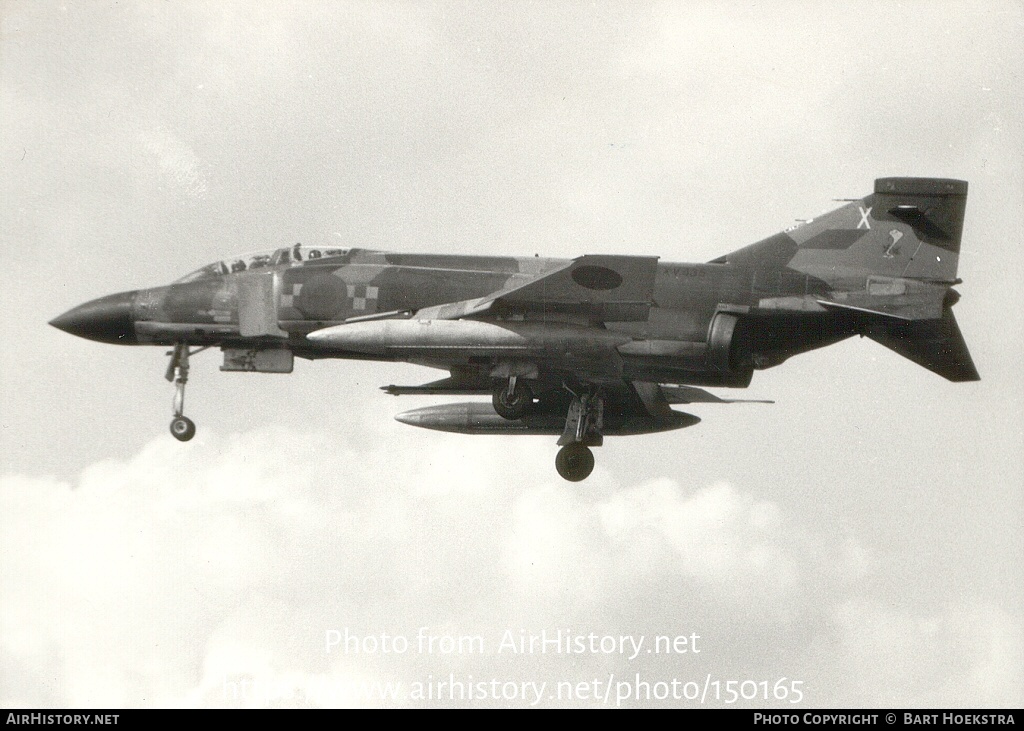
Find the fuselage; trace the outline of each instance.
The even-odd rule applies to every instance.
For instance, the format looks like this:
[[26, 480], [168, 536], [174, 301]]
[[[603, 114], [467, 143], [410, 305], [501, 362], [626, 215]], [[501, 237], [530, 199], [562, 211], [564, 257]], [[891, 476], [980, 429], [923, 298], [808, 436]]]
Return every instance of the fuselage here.
[[[53, 321], [54, 326], [96, 340], [124, 344], [215, 346], [234, 349], [282, 348], [301, 358], [343, 358], [408, 360], [438, 367], [458, 366], [449, 356], [404, 358], [392, 353], [370, 354], [329, 347], [306, 338], [313, 331], [353, 322], [406, 317], [425, 310], [483, 297], [514, 288], [569, 262], [563, 259], [389, 253], [369, 250], [297, 247], [264, 254], [233, 258], [211, 264], [170, 285], [112, 295], [77, 307]], [[730, 263], [660, 263], [657, 267], [652, 301], [646, 320], [592, 323], [572, 313], [544, 312], [510, 318], [516, 321], [535, 319], [618, 333], [630, 341], [617, 349], [621, 372], [628, 379], [729, 386], [747, 386], [752, 369], [773, 366], [794, 353], [833, 342], [854, 333], [842, 316], [813, 304], [813, 296], [826, 285], [806, 274], [780, 267], [773, 269], [746, 267]], [[734, 349], [741, 335], [748, 362], [735, 368], [708, 367], [710, 348]], [[733, 312], [748, 323], [742, 333], [726, 333], [727, 341], [715, 343], [713, 327], [717, 314]], [[748, 326], [753, 317], [758, 320], [757, 328]]]

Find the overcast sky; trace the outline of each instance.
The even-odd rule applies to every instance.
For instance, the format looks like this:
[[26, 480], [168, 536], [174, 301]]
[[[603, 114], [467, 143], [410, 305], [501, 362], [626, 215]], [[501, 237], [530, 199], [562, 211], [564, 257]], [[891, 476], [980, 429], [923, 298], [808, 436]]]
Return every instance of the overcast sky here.
[[[540, 705], [605, 705], [602, 700], [551, 697], [559, 681], [715, 681], [802, 682], [803, 706], [1021, 706], [1023, 696], [1024, 410], [1021, 278], [1024, 274], [1024, 12], [1019, 2], [680, 3], [106, 2], [3, 1], [2, 12], [0, 230], [4, 255], [0, 424], [0, 705], [49, 707], [335, 705], [528, 705], [532, 699], [416, 700], [414, 684], [445, 679], [549, 684]], [[433, 380], [438, 372], [393, 363], [299, 362], [292, 376], [219, 373], [217, 352], [195, 358], [185, 409], [200, 429], [188, 445], [168, 435], [172, 393], [162, 349], [107, 346], [71, 337], [45, 323], [77, 303], [113, 292], [165, 284], [217, 258], [301, 242], [403, 251], [572, 257], [590, 252], [657, 255], [668, 261], [707, 261], [835, 206], [830, 199], [866, 195], [877, 176], [948, 176], [970, 181], [956, 313], [983, 380], [954, 385], [867, 340], [850, 340], [757, 374], [747, 394], [776, 405], [694, 405], [702, 424], [668, 435], [607, 439], [590, 480], [569, 485], [554, 474], [555, 439], [469, 437], [421, 431], [393, 422], [393, 413], [437, 400], [384, 396], [376, 386]], [[699, 654], [498, 653], [505, 632], [641, 637], [699, 635]], [[325, 639], [348, 628], [351, 635], [407, 638], [405, 653], [325, 651]], [[418, 652], [418, 636], [481, 638], [484, 653], [443, 654]], [[396, 700], [367, 698], [354, 683], [400, 682]], [[627, 699], [622, 705], [698, 706], [700, 701]]]

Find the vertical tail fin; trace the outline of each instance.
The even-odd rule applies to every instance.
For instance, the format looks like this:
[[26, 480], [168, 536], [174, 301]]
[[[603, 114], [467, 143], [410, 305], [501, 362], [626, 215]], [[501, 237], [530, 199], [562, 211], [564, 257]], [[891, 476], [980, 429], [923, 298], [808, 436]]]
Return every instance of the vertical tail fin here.
[[956, 279], [968, 183], [959, 180], [919, 178], [883, 178], [875, 181], [875, 193], [826, 215], [790, 233], [800, 249], [789, 266], [832, 282], [850, 277], [861, 278], [866, 275], [951, 282]]
[[968, 184], [964, 181], [932, 178], [882, 178], [877, 180], [872, 194], [770, 238], [729, 255], [726, 261], [757, 266], [784, 266], [814, 276], [839, 289], [851, 285], [862, 290], [866, 275], [951, 283], [956, 279]]
[[830, 309], [841, 309], [860, 332], [897, 353], [951, 381], [975, 381], [980, 379], [950, 306], [960, 297], [950, 287], [956, 283], [968, 184], [961, 180], [901, 177], [876, 179], [872, 194], [717, 260], [754, 269], [754, 280], [785, 281], [778, 274], [786, 269], [808, 275], [803, 296]]

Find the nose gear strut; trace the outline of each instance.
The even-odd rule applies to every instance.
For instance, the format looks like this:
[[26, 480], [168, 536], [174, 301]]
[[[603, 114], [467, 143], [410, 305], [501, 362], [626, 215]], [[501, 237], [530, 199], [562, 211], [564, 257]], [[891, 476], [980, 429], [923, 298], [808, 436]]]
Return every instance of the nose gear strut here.
[[189, 441], [194, 437], [196, 430], [194, 422], [183, 414], [185, 389], [188, 380], [189, 368], [189, 357], [205, 350], [207, 346], [190, 351], [187, 342], [178, 342], [175, 346], [173, 351], [167, 352], [171, 359], [165, 375], [166, 380], [175, 383], [175, 393], [173, 401], [174, 416], [170, 425], [170, 431], [173, 436], [180, 441]]

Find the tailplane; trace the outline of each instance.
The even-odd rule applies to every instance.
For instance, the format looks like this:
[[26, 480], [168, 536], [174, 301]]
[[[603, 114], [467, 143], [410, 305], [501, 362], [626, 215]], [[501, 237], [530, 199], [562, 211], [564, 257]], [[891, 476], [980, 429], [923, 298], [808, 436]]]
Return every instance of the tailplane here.
[[941, 319], [908, 322], [878, 317], [865, 333], [868, 337], [921, 366], [953, 382], [967, 382], [981, 380], [951, 308], [946, 308]]

